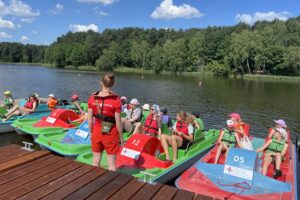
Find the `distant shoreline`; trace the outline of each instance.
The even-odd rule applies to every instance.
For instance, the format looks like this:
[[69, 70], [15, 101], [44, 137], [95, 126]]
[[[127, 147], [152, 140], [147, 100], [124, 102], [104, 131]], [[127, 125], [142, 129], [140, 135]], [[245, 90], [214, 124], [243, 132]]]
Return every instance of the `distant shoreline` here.
[[[268, 81], [275, 81], [294, 82], [300, 82], [300, 76], [286, 76], [268, 75], [254, 74], [236, 75], [231, 74], [228, 78], [234, 78], [247, 80]], [[209, 76], [214, 76], [212, 72], [208, 71], [200, 72], [179, 72], [175, 73], [168, 71], [163, 71], [159, 74], [166, 75], [172, 75], [174, 74], [180, 76], [188, 76], [195, 77], [200, 76], [198, 77]], [[152, 70], [148, 70], [141, 68], [140, 68], [118, 67], [114, 69], [114, 72], [123, 73], [148, 74], [154, 74], [156, 73]], [[43, 67], [56, 68], [55, 66], [51, 64], [39, 63], [12, 63], [0, 62], [0, 64], [14, 65], [19, 66], [23, 65], [24, 66], [38, 66]], [[69, 69], [81, 71], [98, 71], [96, 67], [94, 66], [78, 66], [77, 69], [73, 66], [64, 66], [66, 67], [61, 69]]]

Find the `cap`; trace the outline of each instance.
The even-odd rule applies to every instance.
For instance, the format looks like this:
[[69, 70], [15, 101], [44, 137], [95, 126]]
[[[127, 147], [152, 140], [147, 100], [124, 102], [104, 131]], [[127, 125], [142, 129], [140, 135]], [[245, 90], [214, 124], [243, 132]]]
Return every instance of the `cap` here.
[[72, 95], [71, 99], [73, 100], [77, 100], [79, 98], [78, 95], [74, 94], [75, 95]]
[[6, 91], [2, 94], [9, 96], [11, 95], [11, 92], [10, 91]]
[[287, 126], [284, 120], [280, 119], [278, 120], [274, 120], [274, 122], [284, 128], [287, 128]]
[[31, 93], [29, 97], [38, 98], [38, 94], [36, 93], [32, 93], [32, 95]]
[[159, 106], [157, 104], [153, 104], [151, 107], [151, 109], [152, 107], [155, 112], [159, 112]]
[[142, 107], [143, 110], [150, 110], [150, 105], [148, 104], [144, 104]]
[[236, 113], [232, 113], [228, 116], [234, 118], [236, 120], [240, 120], [241, 119], [240, 114]]
[[163, 107], [159, 110], [165, 115], [166, 115], [168, 111], [166, 107]]
[[230, 128], [234, 126], [234, 122], [231, 120], [227, 120], [227, 126]]
[[139, 105], [139, 101], [135, 98], [133, 98], [130, 102], [130, 104], [135, 105]]
[[127, 101], [127, 98], [124, 96], [123, 95], [120, 99], [120, 100], [124, 100]]
[[55, 97], [54, 94], [49, 94], [48, 97], [50, 97], [54, 98]]

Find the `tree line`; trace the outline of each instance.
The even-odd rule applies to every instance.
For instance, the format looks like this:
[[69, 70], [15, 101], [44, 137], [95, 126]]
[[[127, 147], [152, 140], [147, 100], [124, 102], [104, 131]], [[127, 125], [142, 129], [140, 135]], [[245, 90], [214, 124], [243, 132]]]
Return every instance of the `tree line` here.
[[49, 46], [27, 45], [23, 45], [19, 43], [0, 43], [0, 61], [5, 62], [28, 62], [49, 63], [61, 68], [70, 65], [77, 67], [82, 65], [95, 66], [100, 70], [114, 70], [114, 68], [122, 66], [133, 68], [142, 68], [155, 71], [157, 73], [162, 71], [181, 72], [195, 72], [203, 70], [212, 72], [221, 75], [226, 75], [230, 73], [250, 74], [255, 73], [265, 73], [279, 75], [300, 75], [300, 16], [296, 18], [291, 18], [285, 22], [277, 20], [270, 22], [263, 21], [257, 22], [252, 26], [241, 23], [234, 26], [210, 27], [199, 29], [194, 28], [186, 30], [162, 29], [125, 28], [119, 29], [107, 29], [101, 33], [91, 31], [74, 33], [70, 32], [57, 38], [57, 40]]

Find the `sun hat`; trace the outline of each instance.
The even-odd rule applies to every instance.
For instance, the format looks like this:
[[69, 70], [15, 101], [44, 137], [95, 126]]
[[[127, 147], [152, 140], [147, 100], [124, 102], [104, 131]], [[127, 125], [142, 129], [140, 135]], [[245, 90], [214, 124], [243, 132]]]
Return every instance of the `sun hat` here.
[[54, 94], [49, 94], [48, 97], [50, 97], [55, 98]]
[[159, 112], [159, 106], [157, 104], [153, 104], [151, 107], [151, 109], [152, 107], [155, 112]]
[[229, 128], [234, 127], [234, 122], [231, 120], [227, 120], [227, 125]]
[[127, 101], [127, 98], [124, 96], [123, 95], [120, 99], [120, 100], [124, 100]]
[[236, 120], [240, 120], [241, 119], [240, 114], [236, 113], [232, 113], [228, 116], [234, 118]]
[[280, 119], [278, 120], [274, 120], [274, 122], [284, 128], [287, 128], [287, 126], [284, 120]]
[[150, 110], [150, 105], [148, 104], [144, 104], [142, 107], [143, 110]]
[[6, 91], [2, 94], [9, 96], [11, 96], [11, 92], [10, 91]]
[[130, 104], [135, 105], [139, 105], [139, 101], [135, 98], [133, 98], [132, 100], [131, 98]]

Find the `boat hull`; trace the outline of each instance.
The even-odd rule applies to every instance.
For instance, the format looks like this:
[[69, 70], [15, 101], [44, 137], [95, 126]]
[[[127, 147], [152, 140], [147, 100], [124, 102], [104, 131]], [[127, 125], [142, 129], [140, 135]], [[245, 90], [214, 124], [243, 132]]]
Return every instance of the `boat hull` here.
[[[197, 162], [177, 179], [175, 183], [178, 188], [219, 199], [222, 199], [230, 197], [230, 199], [237, 199], [276, 200], [278, 199], [283, 200], [287, 199], [296, 200], [298, 199], [297, 188], [297, 156], [296, 145], [290, 144], [288, 156], [288, 160], [286, 160], [284, 164], [289, 163], [289, 165], [282, 166], [282, 170], [284, 170], [284, 175], [278, 179], [271, 177], [272, 173], [267, 176], [262, 175], [256, 167], [253, 171], [253, 181], [249, 183], [249, 184], [232, 177], [228, 180], [225, 170], [224, 165], [230, 166], [230, 164], [213, 164], [211, 158], [213, 154], [210, 152]], [[264, 143], [264, 139], [256, 139], [260, 145], [258, 147]], [[235, 154], [236, 156], [240, 156], [240, 154]], [[257, 166], [261, 166], [260, 162]], [[274, 166], [270, 166], [271, 169]]]

